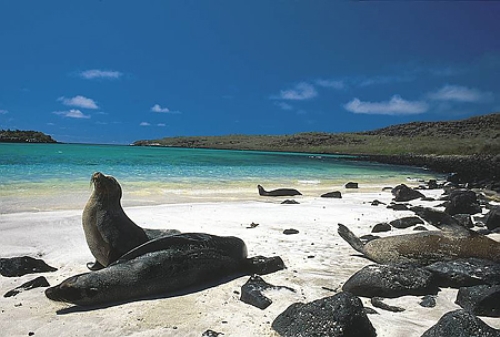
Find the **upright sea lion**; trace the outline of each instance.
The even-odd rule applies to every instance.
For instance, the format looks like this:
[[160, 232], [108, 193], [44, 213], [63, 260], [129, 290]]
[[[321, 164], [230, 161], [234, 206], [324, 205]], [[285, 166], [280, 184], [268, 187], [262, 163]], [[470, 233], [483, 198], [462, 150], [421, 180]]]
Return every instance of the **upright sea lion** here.
[[161, 237], [150, 241], [132, 250], [106, 268], [96, 271], [70, 277], [58, 285], [47, 289], [45, 293], [49, 299], [57, 301], [67, 302], [82, 306], [91, 306], [114, 302], [120, 302], [166, 294], [208, 281], [221, 278], [239, 272], [246, 271], [252, 273], [267, 273], [285, 268], [280, 257], [270, 258], [256, 257], [247, 259], [247, 249], [245, 243], [237, 237], [222, 237], [201, 233], [185, 233], [177, 235]]
[[166, 230], [144, 229], [135, 224], [125, 213], [120, 202], [122, 195], [122, 190], [120, 185], [114, 177], [97, 172], [92, 175], [91, 179], [94, 189], [83, 211], [82, 218], [82, 223], [87, 243], [92, 254], [97, 259], [94, 264], [89, 263], [87, 266], [92, 270], [96, 270], [106, 266], [120, 258], [123, 254], [155, 237], [163, 235], [179, 234], [178, 230]]
[[267, 191], [260, 185], [258, 185], [259, 195], [264, 196], [289, 196], [302, 195], [299, 191], [295, 189], [285, 188], [276, 189], [271, 191]]
[[338, 233], [345, 240], [356, 250], [372, 261], [382, 264], [414, 263], [418, 265], [428, 265], [435, 262], [465, 258], [478, 258], [496, 262], [500, 262], [500, 243], [485, 236], [460, 226], [452, 217], [441, 212], [431, 211], [432, 216], [437, 220], [436, 225], [440, 226], [441, 231], [428, 231], [411, 234], [391, 236], [374, 239], [364, 244], [345, 225], [339, 224]]

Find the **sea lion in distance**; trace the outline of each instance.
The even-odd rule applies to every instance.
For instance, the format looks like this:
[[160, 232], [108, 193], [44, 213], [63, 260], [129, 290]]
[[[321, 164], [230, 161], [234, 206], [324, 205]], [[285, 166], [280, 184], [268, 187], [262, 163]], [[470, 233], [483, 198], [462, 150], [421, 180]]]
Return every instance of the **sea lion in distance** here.
[[285, 188], [281, 188], [270, 191], [266, 191], [261, 185], [258, 185], [259, 195], [264, 196], [289, 196], [302, 195], [299, 191], [295, 189]]
[[276, 271], [284, 268], [283, 262], [279, 257], [265, 258], [261, 257], [247, 258], [247, 249], [245, 243], [237, 237], [223, 237], [202, 233], [185, 233], [177, 235], [158, 237], [132, 250], [106, 268], [70, 277], [60, 284], [50, 288], [45, 291], [46, 296], [52, 300], [71, 303], [81, 306], [93, 306], [116, 302], [121, 302], [167, 294], [193, 286], [202, 284], [207, 281], [219, 279], [240, 272], [263, 274]]
[[372, 240], [364, 244], [345, 226], [339, 223], [338, 234], [356, 250], [372, 261], [382, 264], [412, 263], [423, 266], [436, 262], [464, 258], [477, 258], [500, 262], [500, 243], [485, 236], [460, 226], [454, 218], [442, 212], [425, 210], [421, 212], [431, 213], [431, 217], [440, 218], [434, 224], [442, 230], [436, 231], [428, 231], [411, 234], [389, 236]]
[[122, 195], [122, 190], [120, 185], [114, 177], [97, 172], [91, 176], [91, 182], [93, 185], [93, 191], [83, 211], [82, 218], [82, 223], [86, 240], [92, 254], [96, 259], [95, 263], [90, 263], [87, 265], [89, 269], [96, 270], [106, 266], [120, 258], [123, 254], [155, 237], [162, 235], [170, 235], [180, 233], [176, 230], [166, 230], [144, 229], [135, 224], [125, 213], [120, 202]]

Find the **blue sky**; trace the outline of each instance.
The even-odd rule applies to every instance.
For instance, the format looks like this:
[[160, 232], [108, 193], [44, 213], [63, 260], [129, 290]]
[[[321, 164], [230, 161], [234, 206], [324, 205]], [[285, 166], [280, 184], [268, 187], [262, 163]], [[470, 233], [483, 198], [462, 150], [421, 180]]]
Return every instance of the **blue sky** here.
[[404, 122], [460, 119], [475, 115], [500, 111], [500, 2], [492, 1], [315, 1], [243, 0], [153, 1], [104, 0], [98, 1], [33, 1], [18, 0], [0, 2], [0, 129], [26, 129], [43, 131], [61, 142], [128, 144], [136, 140], [186, 135], [263, 134], [287, 134], [310, 131], [341, 132], [367, 130]]

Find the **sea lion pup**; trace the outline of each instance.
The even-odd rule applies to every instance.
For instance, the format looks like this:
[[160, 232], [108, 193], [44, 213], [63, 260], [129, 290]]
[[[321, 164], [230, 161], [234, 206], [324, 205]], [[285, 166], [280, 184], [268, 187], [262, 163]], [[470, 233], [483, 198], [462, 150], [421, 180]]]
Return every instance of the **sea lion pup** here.
[[339, 223], [338, 234], [356, 250], [372, 261], [382, 264], [412, 263], [423, 266], [440, 261], [452, 260], [460, 258], [477, 258], [500, 262], [500, 243], [485, 236], [462, 227], [450, 216], [441, 212], [425, 210], [425, 212], [431, 212], [435, 220], [440, 219], [435, 223], [442, 229], [438, 231], [428, 231], [411, 234], [390, 236], [372, 240], [364, 244], [345, 226]]
[[97, 172], [91, 176], [91, 182], [94, 188], [92, 193], [83, 211], [82, 218], [82, 223], [86, 240], [92, 254], [96, 258], [96, 262], [87, 264], [87, 267], [92, 270], [97, 270], [107, 266], [122, 256], [123, 254], [155, 237], [162, 235], [170, 235], [180, 233], [176, 230], [166, 230], [144, 229], [135, 224], [125, 213], [120, 202], [122, 195], [122, 190], [120, 185], [114, 177]]
[[177, 235], [162, 237], [150, 241], [132, 250], [106, 268], [96, 271], [73, 276], [65, 280], [59, 285], [49, 288], [45, 292], [46, 296], [52, 300], [72, 303], [81, 306], [93, 306], [113, 302], [120, 302], [166, 294], [205, 282], [227, 276], [240, 271], [247, 267], [247, 249], [245, 243], [237, 237], [223, 237], [201, 233], [186, 233]]
[[264, 196], [289, 196], [302, 195], [299, 191], [295, 189], [285, 188], [276, 189], [271, 191], [267, 191], [260, 185], [258, 185], [259, 195]]

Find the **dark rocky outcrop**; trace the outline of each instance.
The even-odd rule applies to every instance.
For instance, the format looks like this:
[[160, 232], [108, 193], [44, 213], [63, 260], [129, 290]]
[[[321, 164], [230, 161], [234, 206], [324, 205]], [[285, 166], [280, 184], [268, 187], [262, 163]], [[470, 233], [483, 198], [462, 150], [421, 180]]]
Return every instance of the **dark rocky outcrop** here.
[[273, 321], [272, 327], [280, 336], [287, 337], [311, 337], [315, 336], [330, 337], [372, 337], [376, 336], [376, 332], [365, 312], [361, 300], [357, 297], [347, 293], [340, 293], [333, 296], [324, 298], [308, 303], [295, 303], [290, 306]]
[[500, 206], [493, 206], [495, 207], [491, 207], [491, 208], [488, 214], [487, 213], [486, 225], [489, 230], [494, 230], [500, 227]]
[[295, 292], [295, 290], [291, 288], [283, 286], [275, 286], [264, 281], [260, 276], [256, 275], [252, 275], [249, 279], [241, 288], [241, 293], [240, 300], [245, 303], [252, 305], [263, 310], [272, 304], [272, 300], [262, 294], [262, 291], [270, 289], [278, 290], [281, 289], [286, 289]]
[[8, 277], [15, 277], [22, 276], [26, 274], [34, 273], [49, 272], [56, 271], [57, 269], [46, 264], [43, 260], [34, 258], [27, 256], [21, 256], [23, 257], [4, 258], [0, 258], [0, 275]]
[[393, 228], [392, 227], [389, 223], [379, 223], [374, 226], [371, 231], [372, 233], [385, 232], [389, 231]]
[[415, 190], [410, 188], [406, 185], [405, 184], [401, 184], [392, 189], [391, 192], [392, 193], [394, 197], [394, 201], [399, 202], [404, 202], [425, 197], [423, 194], [418, 191]]
[[417, 225], [421, 225], [424, 224], [423, 220], [420, 218], [415, 216], [411, 216], [409, 217], [405, 217], [391, 221], [389, 224], [393, 227], [397, 228], [402, 229]]
[[431, 295], [427, 295], [422, 298], [420, 303], [418, 304], [423, 307], [431, 308], [436, 306], [436, 300], [435, 296]]
[[249, 258], [247, 258], [245, 268], [246, 272], [250, 274], [266, 275], [280, 270], [287, 269], [283, 261], [279, 256], [266, 257], [258, 255], [260, 256], [256, 256]]
[[472, 287], [463, 287], [459, 289], [456, 301], [455, 303], [459, 305], [466, 310], [471, 312], [476, 315], [481, 316], [496, 317], [500, 317], [500, 285], [491, 286], [489, 285], [479, 285]]
[[434, 283], [441, 287], [450, 287], [454, 288], [474, 286], [484, 284], [491, 285], [500, 284], [500, 264], [487, 260], [475, 258], [470, 258], [466, 259], [458, 259], [450, 261], [439, 261], [425, 267], [424, 268], [434, 274]]
[[298, 234], [300, 232], [296, 229], [291, 228], [289, 229], [285, 229], [283, 232], [283, 234], [288, 235]]
[[20, 293], [26, 290], [29, 290], [34, 288], [43, 287], [49, 287], [50, 285], [44, 276], [40, 276], [30, 281], [26, 282], [12, 290], [8, 291], [4, 296], [5, 297], [10, 297], [15, 296]]
[[462, 309], [459, 309], [445, 314], [440, 319], [437, 324], [426, 331], [424, 333], [421, 337], [446, 337], [450, 336], [457, 337], [500, 337], [500, 330], [494, 329], [472, 314]]
[[389, 205], [386, 207], [395, 211], [408, 211], [409, 209], [407, 205], [398, 203], [393, 203]]
[[357, 272], [348, 279], [343, 286], [342, 290], [357, 296], [368, 297], [379, 297], [394, 298], [407, 295], [421, 296], [431, 294], [436, 295], [440, 289], [433, 283], [433, 275], [429, 271], [414, 265], [408, 264], [401, 265], [369, 265]]
[[472, 215], [474, 214], [481, 213], [481, 208], [475, 192], [469, 190], [459, 189], [451, 192], [449, 196], [449, 202], [446, 207], [445, 212], [450, 215], [463, 214], [468, 214]]
[[359, 187], [358, 183], [354, 182], [350, 182], [346, 183], [344, 187], [347, 189], [357, 189]]
[[473, 228], [474, 226], [472, 219], [470, 214], [455, 214], [457, 215], [453, 215], [453, 218], [462, 226], [466, 228]]
[[329, 192], [321, 195], [322, 198], [340, 198], [338, 199], [342, 198], [341, 192], [339, 191], [335, 191], [333, 192]]
[[218, 337], [225, 334], [223, 334], [223, 333], [208, 329], [204, 333], [203, 331], [202, 337]]

